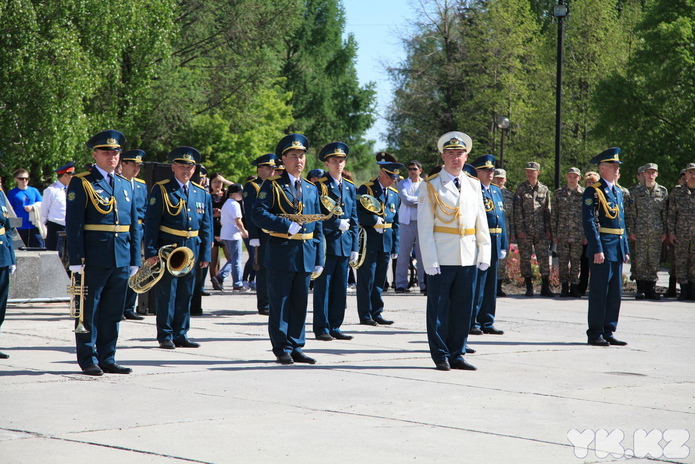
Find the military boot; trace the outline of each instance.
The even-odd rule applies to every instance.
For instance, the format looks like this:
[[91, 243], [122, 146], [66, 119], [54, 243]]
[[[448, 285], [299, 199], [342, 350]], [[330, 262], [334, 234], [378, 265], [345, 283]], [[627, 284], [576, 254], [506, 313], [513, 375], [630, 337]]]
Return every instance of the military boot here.
[[562, 282], [562, 287], [561, 292], [559, 296], [562, 297], [568, 297], [569, 295], [569, 284], [568, 282], [564, 282], [563, 284]]
[[635, 296], [636, 300], [644, 300], [645, 298], [645, 285], [646, 281], [638, 280], [637, 279], [636, 284], [637, 288]]
[[550, 290], [549, 281], [547, 277], [542, 279], [542, 281], [541, 296], [548, 297], [555, 297], [555, 293]]
[[524, 278], [525, 282], [526, 288], [525, 296], [529, 297], [533, 297], [534, 295], [533, 283], [531, 278]]
[[681, 288], [680, 294], [677, 299], [679, 301], [686, 301], [692, 298], [690, 294], [692, 289], [692, 284], [690, 283], [681, 283], [680, 286], [680, 290]]
[[676, 277], [674, 276], [670, 276], [669, 279], [669, 284], [668, 288], [666, 292], [663, 296], [666, 298], [673, 298], [677, 296], [676, 285]]
[[646, 299], [654, 300], [659, 301], [660, 297], [659, 293], [657, 293], [655, 287], [657, 282], [653, 281], [645, 281], [646, 286], [645, 289], [645, 295]]
[[579, 289], [579, 285], [577, 284], [570, 284], [569, 296], [573, 298], [580, 298], [583, 296], [582, 295]]
[[502, 287], [503, 283], [502, 280], [498, 280], [497, 285], [496, 297], [505, 297], [508, 295], [503, 291]]

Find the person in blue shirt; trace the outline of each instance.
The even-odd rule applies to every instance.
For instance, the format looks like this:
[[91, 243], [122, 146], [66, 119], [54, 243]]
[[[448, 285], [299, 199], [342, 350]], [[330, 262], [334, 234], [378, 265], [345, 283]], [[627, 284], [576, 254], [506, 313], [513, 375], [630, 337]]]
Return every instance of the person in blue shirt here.
[[14, 176], [17, 186], [9, 191], [7, 195], [10, 204], [18, 217], [22, 219], [22, 225], [17, 229], [26, 247], [36, 247], [43, 248], [45, 244], [40, 232], [36, 225], [32, 222], [31, 217], [34, 216], [36, 222], [40, 222], [40, 211], [42, 199], [40, 192], [36, 188], [29, 186], [29, 172], [24, 169], [19, 169], [14, 172]]
[[[16, 260], [11, 237], [10, 218], [9, 208], [5, 201], [4, 195], [0, 194], [0, 295], [0, 327], [2, 326], [5, 317], [9, 292], [9, 285], [10, 275], [14, 273], [16, 269]], [[0, 359], [5, 359], [10, 358], [8, 354], [0, 352]]]

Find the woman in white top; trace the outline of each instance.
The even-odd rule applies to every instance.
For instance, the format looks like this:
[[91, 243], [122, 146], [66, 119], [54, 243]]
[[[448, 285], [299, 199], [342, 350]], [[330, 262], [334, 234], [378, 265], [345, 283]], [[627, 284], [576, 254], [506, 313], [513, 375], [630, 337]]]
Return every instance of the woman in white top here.
[[225, 247], [225, 253], [227, 257], [227, 262], [222, 268], [216, 276], [212, 278], [214, 283], [215, 279], [222, 290], [224, 280], [231, 272], [233, 283], [233, 290], [241, 291], [245, 290], [242, 280], [242, 267], [241, 263], [242, 245], [242, 240], [248, 237], [248, 233], [243, 224], [242, 219], [242, 212], [240, 202], [242, 199], [242, 193], [243, 187], [236, 183], [229, 186], [227, 193], [228, 197], [221, 210], [221, 227], [220, 238]]

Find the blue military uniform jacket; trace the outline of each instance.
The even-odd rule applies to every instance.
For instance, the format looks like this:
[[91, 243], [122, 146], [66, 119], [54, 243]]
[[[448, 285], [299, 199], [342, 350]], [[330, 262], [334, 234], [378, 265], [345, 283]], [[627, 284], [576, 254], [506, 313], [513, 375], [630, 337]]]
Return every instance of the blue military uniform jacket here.
[[490, 232], [492, 246], [491, 255], [494, 259], [500, 259], [500, 250], [508, 250], [509, 246], [508, 244], [504, 205], [504, 198], [501, 189], [497, 186], [491, 183], [487, 189], [481, 184], [482, 195], [485, 208], [488, 225]]
[[[95, 166], [89, 171], [81, 173], [73, 177], [67, 189], [66, 224], [66, 234], [70, 265], [87, 265], [108, 268], [140, 265], [140, 243], [142, 236], [142, 228], [137, 222], [137, 211], [131, 182], [117, 174], [113, 178], [113, 188]], [[89, 230], [91, 226], [103, 230]]]
[[0, 193], [0, 211], [3, 215], [0, 219], [0, 267], [8, 267], [16, 263], [16, 259], [13, 246], [9, 218], [10, 216], [8, 206], [5, 200], [5, 196]]
[[257, 178], [244, 184], [243, 193], [244, 215], [246, 219], [246, 226], [248, 233], [248, 239], [260, 239], [262, 234], [264, 234], [261, 228], [256, 225], [252, 218], [253, 214], [253, 210], [263, 179]]
[[582, 214], [582, 219], [585, 235], [588, 241], [587, 250], [587, 257], [591, 259], [597, 253], [604, 253], [605, 261], [623, 262], [628, 252], [628, 244], [626, 234], [623, 201], [623, 195], [620, 187], [616, 186], [614, 192], [602, 178], [600, 181], [586, 188], [583, 195]]
[[188, 194], [188, 199], [176, 179], [172, 178], [156, 183], [149, 194], [145, 216], [145, 259], [156, 256], [160, 247], [171, 244], [188, 247], [192, 250], [198, 262], [211, 262], [211, 243], [213, 236], [212, 203], [209, 193], [200, 185], [189, 181]]
[[[396, 189], [390, 187], [384, 190], [376, 177], [376, 179], [361, 185], [357, 191], [358, 196], [364, 194], [370, 195], [376, 198], [382, 205], [381, 211], [377, 212], [372, 212], [367, 210], [358, 199], [357, 211], [359, 224], [363, 226], [367, 234], [367, 250], [393, 254], [398, 254], [399, 250], [399, 232], [398, 211], [400, 204], [400, 199]], [[385, 228], [383, 235], [375, 231], [374, 226], [380, 217], [387, 223], [392, 224], [391, 228]]]
[[299, 240], [275, 236], [271, 234], [287, 234], [292, 221], [278, 215], [283, 214], [321, 214], [319, 195], [316, 185], [302, 178], [302, 196], [301, 200], [295, 198], [290, 187], [289, 175], [285, 172], [279, 176], [270, 177], [263, 182], [254, 206], [252, 218], [256, 225], [271, 233], [265, 255], [265, 267], [270, 270], [296, 272], [313, 272], [314, 266], [324, 266], [324, 254], [321, 248], [323, 237], [322, 221], [317, 221], [304, 224], [298, 234], [306, 234], [311, 239]]
[[138, 223], [141, 224], [144, 222], [147, 203], [147, 199], [148, 195], [147, 186], [144, 180], [138, 178], [134, 178], [133, 181], [135, 202], [136, 206]]
[[[356, 188], [352, 182], [344, 178], [342, 180], [340, 189], [333, 178], [328, 173], [325, 177], [318, 179], [316, 184], [319, 189], [321, 195], [325, 195], [334, 200], [336, 204], [342, 208], [343, 212], [341, 216], [334, 215], [329, 219], [322, 222], [326, 246], [326, 254], [343, 257], [349, 257], [352, 252], [358, 252], [358, 243], [357, 239], [358, 233], [357, 208], [356, 201]], [[338, 228], [342, 219], [348, 219], [350, 222], [350, 227], [347, 231], [343, 232]], [[322, 203], [322, 210], [324, 214], [328, 214], [329, 210]]]

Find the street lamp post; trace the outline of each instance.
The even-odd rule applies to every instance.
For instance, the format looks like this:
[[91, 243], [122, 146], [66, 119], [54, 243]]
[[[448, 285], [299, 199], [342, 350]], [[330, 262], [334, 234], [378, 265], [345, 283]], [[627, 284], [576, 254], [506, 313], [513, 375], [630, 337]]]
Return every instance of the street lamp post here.
[[561, 115], [562, 93], [562, 72], [563, 50], [563, 26], [564, 18], [568, 15], [569, 11], [568, 6], [564, 4], [564, 0], [560, 0], [554, 7], [553, 15], [557, 18], [558, 22], [557, 55], [557, 70], [556, 93], [556, 124], [555, 147], [555, 189], [560, 188], [561, 168], [561, 124], [562, 120]]
[[504, 147], [505, 133], [507, 129], [508, 129], [510, 125], [510, 120], [506, 117], [502, 116], [497, 119], [496, 124], [501, 131], [500, 154], [499, 168], [504, 168]]

